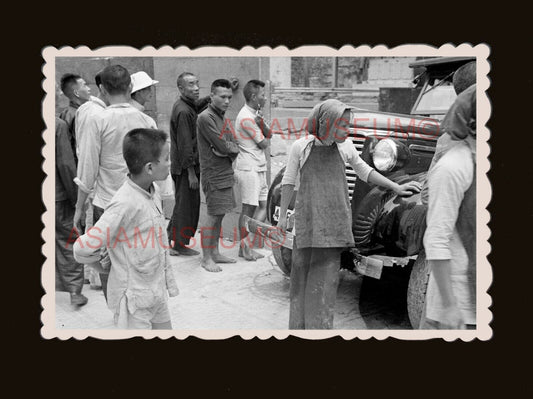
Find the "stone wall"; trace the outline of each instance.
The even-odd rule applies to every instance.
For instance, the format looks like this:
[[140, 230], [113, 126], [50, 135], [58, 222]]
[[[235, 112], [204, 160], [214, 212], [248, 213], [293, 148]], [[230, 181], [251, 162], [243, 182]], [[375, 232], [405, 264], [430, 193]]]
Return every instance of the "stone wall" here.
[[413, 87], [413, 83], [414, 73], [413, 69], [409, 67], [409, 63], [415, 61], [416, 57], [369, 57], [368, 76], [367, 82], [369, 84], [381, 87]]
[[291, 78], [292, 74], [291, 67], [291, 57], [272, 57], [269, 59], [270, 63], [270, 78], [273, 87], [291, 87]]
[[337, 78], [337, 87], [354, 87], [368, 81], [368, 73], [369, 61], [368, 57], [338, 57]]
[[333, 83], [333, 57], [291, 57], [291, 87], [332, 87]]
[[[350, 105], [371, 110], [378, 110], [378, 90], [382, 87], [413, 87], [412, 81], [415, 73], [408, 64], [416, 59], [412, 57], [339, 57], [335, 59], [331, 57], [283, 57], [273, 62], [271, 58], [271, 79], [273, 83], [272, 103], [273, 107], [288, 108], [309, 108], [315, 103], [330, 98], [336, 98]], [[294, 88], [317, 88], [326, 89], [334, 87], [341, 88], [354, 88], [354, 92], [339, 91], [338, 92], [319, 90], [315, 92], [294, 90]], [[290, 86], [293, 90], [282, 90]], [[280, 78], [284, 72], [285, 80]], [[356, 90], [358, 89], [374, 89], [372, 90]], [[290, 85], [287, 84], [290, 77]]]
[[356, 87], [361, 84], [366, 84], [376, 86], [407, 87], [411, 84], [414, 74], [408, 63], [415, 61], [415, 57], [339, 57], [335, 59], [331, 57], [290, 57], [290, 73], [291, 87], [345, 87], [349, 88]]

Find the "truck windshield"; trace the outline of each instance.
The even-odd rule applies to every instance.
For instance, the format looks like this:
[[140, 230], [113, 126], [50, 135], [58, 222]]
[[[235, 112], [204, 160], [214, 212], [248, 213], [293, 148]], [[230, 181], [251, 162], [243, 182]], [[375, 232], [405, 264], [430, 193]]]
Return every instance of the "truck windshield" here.
[[426, 84], [421, 92], [422, 93], [413, 107], [412, 114], [419, 115], [427, 115], [434, 116], [440, 119], [442, 118], [453, 103], [456, 97], [456, 94], [452, 85], [446, 82], [439, 85], [437, 80], [433, 85]]

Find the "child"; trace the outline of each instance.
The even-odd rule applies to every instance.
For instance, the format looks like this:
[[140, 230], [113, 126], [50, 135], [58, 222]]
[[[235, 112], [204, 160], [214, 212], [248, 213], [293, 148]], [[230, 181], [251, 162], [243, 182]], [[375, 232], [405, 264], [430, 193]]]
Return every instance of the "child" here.
[[170, 266], [164, 217], [159, 194], [153, 182], [165, 180], [169, 172], [169, 147], [166, 132], [154, 129], [133, 129], [125, 137], [123, 143], [123, 155], [129, 171], [129, 177], [113, 197], [102, 216], [94, 226], [76, 241], [74, 248], [75, 259], [83, 263], [90, 263], [98, 260], [106, 249], [112, 265], [108, 282], [108, 306], [113, 311], [115, 323], [119, 328], [130, 329], [171, 329], [172, 325], [167, 303], [167, 289], [170, 296], [176, 296], [179, 292]]

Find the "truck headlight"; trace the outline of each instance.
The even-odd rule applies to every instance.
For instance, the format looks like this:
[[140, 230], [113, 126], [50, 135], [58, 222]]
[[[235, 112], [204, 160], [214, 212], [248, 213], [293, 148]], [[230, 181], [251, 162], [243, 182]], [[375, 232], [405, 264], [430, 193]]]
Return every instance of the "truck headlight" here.
[[393, 170], [396, 170], [404, 166], [410, 158], [410, 151], [404, 144], [392, 139], [389, 138], [380, 140], [375, 146], [373, 153], [373, 163], [377, 170], [381, 172], [389, 172]]

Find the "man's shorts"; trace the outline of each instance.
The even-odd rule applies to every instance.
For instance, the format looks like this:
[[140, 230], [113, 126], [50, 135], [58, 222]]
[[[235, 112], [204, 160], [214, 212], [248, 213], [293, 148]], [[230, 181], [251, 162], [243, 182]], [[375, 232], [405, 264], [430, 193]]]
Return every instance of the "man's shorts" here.
[[236, 206], [235, 195], [234, 197], [233, 187], [220, 188], [216, 188], [211, 185], [207, 183], [202, 182], [202, 187], [205, 195], [207, 208], [207, 213], [212, 216], [219, 216], [224, 215], [232, 211]]
[[115, 315], [115, 322], [118, 328], [123, 329], [152, 329], [152, 322], [157, 324], [169, 322], [171, 319], [167, 301], [160, 302], [153, 306], [145, 308], [137, 309], [132, 313], [128, 310], [126, 295], [124, 296], [119, 303], [119, 310]]
[[268, 185], [266, 179], [266, 172], [247, 171], [241, 170], [236, 170], [235, 175], [238, 182], [241, 196], [241, 203], [254, 206], [258, 206], [260, 201], [266, 201], [268, 194]]

